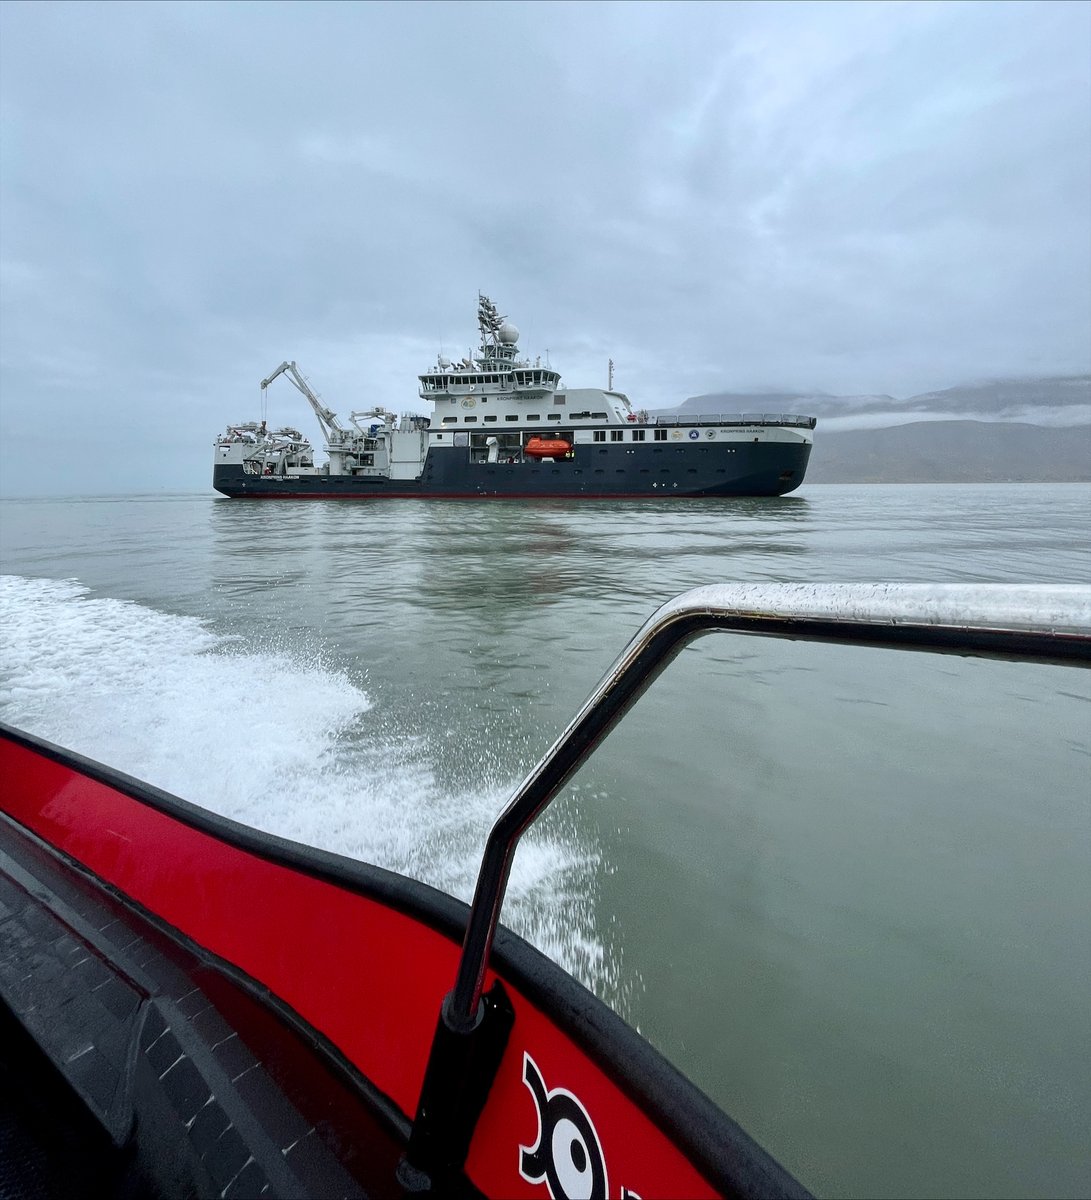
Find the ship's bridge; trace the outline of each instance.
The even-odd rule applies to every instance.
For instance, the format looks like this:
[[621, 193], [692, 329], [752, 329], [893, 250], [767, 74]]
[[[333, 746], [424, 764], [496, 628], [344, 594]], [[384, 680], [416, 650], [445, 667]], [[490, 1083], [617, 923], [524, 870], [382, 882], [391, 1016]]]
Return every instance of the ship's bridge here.
[[479, 395], [514, 398], [519, 397], [533, 398], [549, 396], [560, 385], [560, 374], [549, 368], [524, 364], [499, 366], [478, 360], [472, 367], [439, 366], [420, 376], [420, 396], [425, 399], [435, 399]]
[[502, 422], [524, 423], [529, 426], [559, 421], [570, 423], [621, 423], [632, 419], [628, 402], [621, 394], [594, 389], [564, 390], [560, 374], [539, 358], [532, 362], [519, 354], [519, 330], [499, 313], [488, 297], [480, 296], [478, 316], [481, 341], [477, 354], [454, 363], [440, 353], [435, 366], [419, 376], [421, 397], [435, 404], [436, 424], [460, 426]]
[[476, 355], [454, 363], [441, 354], [433, 368], [420, 376], [420, 397], [437, 402], [491, 399], [494, 403], [521, 399], [546, 401], [561, 384], [560, 374], [538, 359], [533, 363], [521, 357], [518, 345], [519, 330], [501, 317], [486, 296], [479, 298], [479, 321], [481, 344]]

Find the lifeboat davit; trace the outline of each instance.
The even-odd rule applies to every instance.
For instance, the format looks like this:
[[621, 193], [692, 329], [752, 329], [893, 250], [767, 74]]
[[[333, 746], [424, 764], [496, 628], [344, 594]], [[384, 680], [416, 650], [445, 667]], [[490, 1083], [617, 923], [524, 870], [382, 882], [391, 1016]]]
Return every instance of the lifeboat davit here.
[[572, 451], [571, 443], [563, 439], [557, 438], [547, 438], [531, 437], [526, 443], [525, 452], [528, 456], [536, 458], [544, 458], [548, 457], [557, 458], [564, 457]]

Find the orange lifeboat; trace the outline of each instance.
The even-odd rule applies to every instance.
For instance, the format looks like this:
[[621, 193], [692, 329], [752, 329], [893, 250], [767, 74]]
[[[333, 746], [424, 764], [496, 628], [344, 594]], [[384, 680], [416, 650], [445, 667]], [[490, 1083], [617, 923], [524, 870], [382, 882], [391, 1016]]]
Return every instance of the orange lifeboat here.
[[549, 438], [531, 437], [526, 443], [525, 452], [528, 456], [536, 458], [563, 458], [571, 452], [571, 443], [563, 439], [557, 438]]

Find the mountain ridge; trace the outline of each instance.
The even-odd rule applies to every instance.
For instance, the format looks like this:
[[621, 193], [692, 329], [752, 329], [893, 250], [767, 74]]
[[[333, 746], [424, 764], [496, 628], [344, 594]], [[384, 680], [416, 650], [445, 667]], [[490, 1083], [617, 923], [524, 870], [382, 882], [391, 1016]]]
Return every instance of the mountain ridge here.
[[[970, 419], [1008, 420], [1034, 424], [1054, 424], [1071, 417], [1066, 423], [1081, 424], [1091, 420], [1091, 375], [1067, 375], [979, 381], [900, 398], [884, 394], [861, 394], [839, 395], [818, 391], [756, 390], [711, 392], [689, 397], [674, 409], [657, 409], [657, 415], [679, 415], [691, 412], [798, 411], [822, 418], [887, 416], [891, 424], [901, 424], [905, 416], [923, 415], [924, 419], [948, 414]], [[1031, 419], [1036, 411], [1048, 419]]]
[[1054, 427], [1012, 422], [955, 421], [919, 422], [873, 429], [837, 431], [823, 435], [819, 426], [806, 477], [812, 483], [1041, 482], [1091, 482], [1091, 425]]
[[983, 381], [962, 384], [901, 399], [886, 395], [837, 396], [819, 392], [769, 391], [714, 392], [690, 397], [675, 409], [657, 410], [654, 415], [673, 416], [721, 413], [802, 413], [819, 418], [806, 480], [814, 483], [1015, 482], [1091, 482], [1091, 374]]

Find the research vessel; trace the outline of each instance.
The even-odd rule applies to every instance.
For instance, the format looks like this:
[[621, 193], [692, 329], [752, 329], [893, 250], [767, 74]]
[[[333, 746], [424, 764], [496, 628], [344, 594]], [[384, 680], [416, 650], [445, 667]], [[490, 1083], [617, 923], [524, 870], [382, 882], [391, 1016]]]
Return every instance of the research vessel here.
[[684, 498], [783, 495], [802, 484], [813, 442], [815, 417], [795, 414], [747, 413], [655, 417], [634, 408], [625, 394], [612, 388], [612, 368], [607, 389], [566, 387], [550, 363], [521, 357], [518, 331], [487, 296], [478, 296], [478, 320], [481, 342], [477, 353], [455, 362], [442, 355], [419, 378], [419, 396], [429, 411], [398, 413], [383, 405], [349, 413], [347, 425], [320, 398], [294, 361], [285, 361], [260, 385], [263, 391], [284, 375], [306, 397], [321, 427], [326, 460], [319, 462], [311, 440], [295, 427], [270, 428], [265, 420], [229, 425], [214, 445], [213, 488], [229, 497], [358, 499], [373, 498]]

